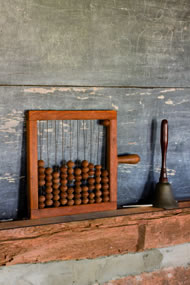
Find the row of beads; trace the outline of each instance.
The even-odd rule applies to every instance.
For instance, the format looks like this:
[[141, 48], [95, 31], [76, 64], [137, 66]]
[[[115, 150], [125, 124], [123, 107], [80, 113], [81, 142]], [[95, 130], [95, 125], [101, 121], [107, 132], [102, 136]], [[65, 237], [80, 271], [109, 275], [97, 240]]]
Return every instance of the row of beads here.
[[99, 203], [109, 201], [109, 179], [107, 170], [101, 170], [102, 166], [97, 164], [94, 168], [94, 165], [86, 160], [82, 161], [82, 167], [76, 167], [74, 170], [74, 161], [67, 161], [67, 166], [65, 165], [54, 171], [51, 167], [46, 168], [44, 167], [45, 163], [41, 159], [38, 162], [38, 169], [39, 189], [45, 189], [45, 195], [42, 193], [40, 193], [39, 200], [39, 208], [43, 208], [46, 206], [51, 206], [58, 207], [61, 205], [66, 205], [70, 206], [74, 205]]

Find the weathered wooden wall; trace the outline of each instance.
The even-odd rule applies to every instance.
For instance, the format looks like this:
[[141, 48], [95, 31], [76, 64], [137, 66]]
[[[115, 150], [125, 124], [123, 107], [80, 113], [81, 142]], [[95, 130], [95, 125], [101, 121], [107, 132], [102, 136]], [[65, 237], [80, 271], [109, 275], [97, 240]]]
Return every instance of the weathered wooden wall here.
[[0, 105], [0, 218], [15, 218], [19, 210], [26, 210], [26, 175], [25, 132], [24, 121], [25, 111], [29, 109], [116, 109], [118, 113], [118, 153], [135, 152], [141, 156], [141, 163], [136, 166], [120, 166], [118, 178], [118, 204], [137, 202], [142, 196], [147, 197], [151, 190], [152, 185], [158, 180], [160, 164], [159, 131], [161, 119], [165, 118], [169, 120], [170, 129], [169, 134], [168, 173], [176, 197], [190, 197], [189, 174], [190, 162], [189, 149], [190, 133], [188, 129], [190, 112], [190, 70], [189, 66], [190, 50], [190, 0], [158, 0], [135, 1], [129, 0], [81, 0], [77, 1], [69, 0], [36, 0], [28, 1], [24, 0], [8, 1], [0, 0]]

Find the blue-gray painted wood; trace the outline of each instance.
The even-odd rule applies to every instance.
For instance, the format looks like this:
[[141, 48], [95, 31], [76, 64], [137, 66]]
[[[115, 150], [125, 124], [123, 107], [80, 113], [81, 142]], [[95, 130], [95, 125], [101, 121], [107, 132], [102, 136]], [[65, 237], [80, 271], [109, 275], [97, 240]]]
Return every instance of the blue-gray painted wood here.
[[62, 87], [58, 88], [54, 87], [0, 87], [0, 170], [0, 218], [15, 218], [19, 210], [26, 210], [26, 150], [25, 127], [24, 123], [25, 111], [31, 109], [53, 109], [57, 110], [66, 109], [78, 110], [89, 109], [114, 109], [118, 111], [118, 154], [131, 153], [138, 153], [141, 157], [141, 162], [137, 165], [120, 165], [118, 171], [118, 204], [135, 203], [143, 197], [147, 199], [151, 196], [152, 187], [159, 178], [160, 164], [161, 160], [160, 149], [160, 123], [163, 118], [169, 119], [169, 126], [168, 169], [168, 176], [176, 197], [190, 197], [190, 178], [189, 174], [190, 164], [189, 146], [190, 136], [189, 126], [190, 116], [190, 98], [188, 89], [178, 88], [135, 89], [131, 88], [66, 88]]
[[29, 1], [23, 0], [0, 0], [0, 67], [0, 84], [64, 85], [111, 86], [167, 86], [185, 87], [190, 86], [189, 52], [190, 40], [190, 0], [146, 0], [142, 1], [136, 0], [54, 0], [33, 0]]

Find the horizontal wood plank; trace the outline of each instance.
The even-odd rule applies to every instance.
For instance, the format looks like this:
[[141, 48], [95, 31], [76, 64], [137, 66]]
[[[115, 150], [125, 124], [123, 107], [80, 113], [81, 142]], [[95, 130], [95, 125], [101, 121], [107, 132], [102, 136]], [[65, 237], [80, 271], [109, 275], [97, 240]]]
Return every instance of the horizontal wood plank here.
[[190, 236], [189, 224], [190, 222], [190, 208], [182, 208], [178, 209], [165, 211], [157, 209], [148, 212], [145, 208], [146, 213], [139, 212], [135, 214], [123, 215], [112, 217], [91, 219], [83, 221], [74, 221], [70, 223], [61, 222], [59, 223], [16, 228], [12, 229], [5, 229], [0, 231], [0, 265], [9, 265], [21, 263], [27, 263], [46, 262], [56, 260], [65, 260], [74, 259], [93, 258], [117, 254], [121, 254], [129, 252], [135, 252], [147, 249], [173, 245], [182, 243], [189, 242]]

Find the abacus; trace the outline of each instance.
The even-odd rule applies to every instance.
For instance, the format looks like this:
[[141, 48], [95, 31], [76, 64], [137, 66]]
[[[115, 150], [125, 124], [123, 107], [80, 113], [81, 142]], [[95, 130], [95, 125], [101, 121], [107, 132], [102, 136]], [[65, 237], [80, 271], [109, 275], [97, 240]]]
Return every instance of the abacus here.
[[27, 158], [28, 180], [28, 191], [29, 213], [31, 219], [56, 216], [69, 215], [100, 211], [113, 210], [117, 208], [117, 163], [137, 163], [140, 157], [136, 155], [117, 157], [117, 112], [108, 110], [104, 111], [38, 111], [28, 111], [27, 118]]

